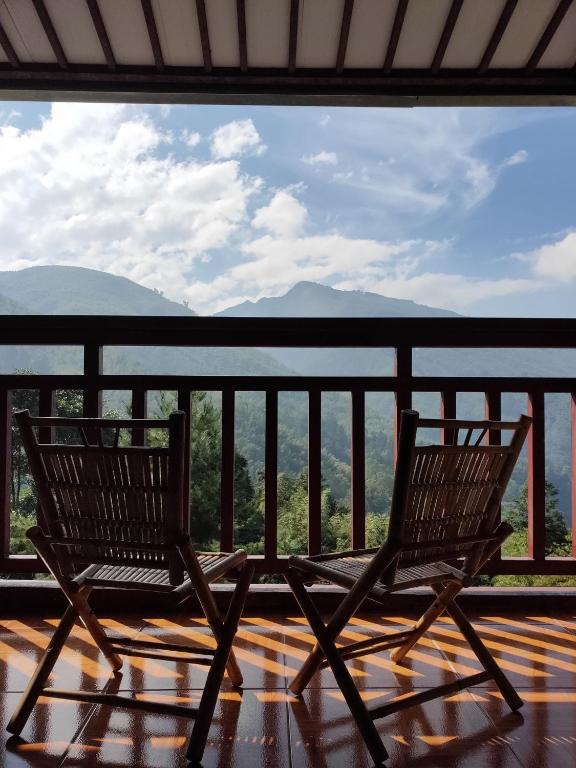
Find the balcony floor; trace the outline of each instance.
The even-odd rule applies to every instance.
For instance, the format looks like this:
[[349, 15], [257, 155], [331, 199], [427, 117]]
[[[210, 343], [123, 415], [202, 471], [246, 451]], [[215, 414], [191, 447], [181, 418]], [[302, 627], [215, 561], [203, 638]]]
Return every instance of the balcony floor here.
[[[535, 616], [511, 614], [479, 616], [476, 622], [484, 639], [511, 678], [525, 702], [521, 716], [511, 714], [491, 684], [396, 714], [377, 723], [390, 755], [389, 766], [450, 767], [495, 766], [499, 768], [576, 765], [576, 616]], [[235, 690], [225, 681], [212, 727], [203, 766], [284, 766], [370, 766], [370, 760], [330, 672], [318, 674], [300, 702], [288, 694], [286, 686], [312, 644], [312, 635], [300, 616], [280, 617], [268, 614], [244, 619], [237, 639], [238, 657], [246, 679], [242, 693]], [[41, 699], [20, 739], [0, 740], [0, 765], [56, 767], [95, 766], [146, 768], [186, 766], [185, 744], [192, 725], [189, 720]], [[365, 697], [372, 703], [481, 670], [457, 629], [448, 619], [438, 622], [412, 653], [406, 666], [396, 668], [384, 654], [349, 663]], [[18, 700], [42, 648], [46, 646], [55, 619], [35, 618], [0, 620], [1, 715], [3, 728]], [[118, 689], [139, 697], [194, 704], [198, 701], [204, 670], [183, 663], [127, 659]], [[100, 688], [110, 680], [109, 670], [84, 630], [77, 627], [51, 678], [58, 687]], [[204, 621], [179, 615], [153, 619], [109, 619], [104, 622], [110, 630], [162, 638], [168, 642], [212, 643]], [[377, 616], [356, 619], [344, 632], [348, 640], [361, 640], [375, 631]], [[382, 623], [394, 629], [410, 620], [386, 615]]]

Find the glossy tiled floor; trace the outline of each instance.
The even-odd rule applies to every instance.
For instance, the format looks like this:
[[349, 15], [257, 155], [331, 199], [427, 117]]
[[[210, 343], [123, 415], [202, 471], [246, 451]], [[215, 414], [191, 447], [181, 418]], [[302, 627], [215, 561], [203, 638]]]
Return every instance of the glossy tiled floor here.
[[[392, 716], [377, 723], [391, 757], [387, 766], [537, 768], [576, 765], [576, 616], [527, 616], [511, 615], [481, 616], [475, 622], [484, 640], [516, 686], [525, 702], [521, 715], [511, 715], [498, 692], [490, 684]], [[237, 654], [246, 679], [242, 692], [224, 682], [203, 763], [207, 766], [245, 767], [370, 766], [370, 760], [329, 670], [316, 675], [301, 701], [287, 694], [286, 686], [313, 643], [312, 635], [300, 616], [268, 616], [244, 618], [237, 640]], [[185, 720], [41, 699], [20, 739], [0, 739], [0, 766], [82, 767], [87, 766], [154, 768], [185, 766], [185, 746], [191, 723]], [[112, 682], [107, 667], [85, 631], [77, 627], [52, 676], [55, 686], [94, 689], [112, 685], [134, 697], [193, 704], [198, 701], [205, 671], [182, 663], [127, 659], [122, 676]], [[480, 670], [479, 664], [451, 621], [439, 621], [411, 654], [407, 666], [395, 667], [384, 654], [349, 663], [364, 699], [374, 703]], [[56, 622], [50, 618], [0, 620], [0, 699], [2, 724], [6, 723]], [[179, 643], [191, 638], [197, 645], [213, 643], [203, 620], [177, 615], [170, 618], [148, 618], [141, 621], [111, 619], [104, 622], [111, 631]], [[378, 622], [391, 629], [410, 623], [399, 616], [357, 618], [345, 629], [344, 640], [361, 640], [378, 630]]]

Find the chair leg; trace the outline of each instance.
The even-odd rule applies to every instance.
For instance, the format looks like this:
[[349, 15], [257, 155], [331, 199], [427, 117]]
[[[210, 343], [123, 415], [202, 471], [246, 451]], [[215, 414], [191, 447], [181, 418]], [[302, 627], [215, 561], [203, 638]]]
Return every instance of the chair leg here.
[[401, 664], [407, 654], [440, 615], [446, 611], [448, 606], [462, 589], [462, 585], [456, 582], [450, 582], [448, 586], [438, 589], [436, 599], [423, 615], [415, 624], [413, 628], [413, 632], [404, 644], [392, 650], [390, 654], [390, 659], [396, 664]]
[[7, 726], [8, 733], [19, 735], [24, 727], [43, 689], [78, 616], [76, 609], [71, 605], [69, 605], [51, 638], [49, 644], [42, 657]]
[[250, 585], [254, 570], [253, 566], [246, 564], [243, 568], [232, 597], [226, 617], [219, 631], [218, 645], [211, 665], [203, 692], [188, 748], [187, 756], [190, 761], [198, 762], [202, 759], [220, 688], [229, 657], [232, 651], [232, 645], [242, 613]]
[[[212, 592], [197, 561], [196, 555], [188, 538], [182, 545], [178, 545], [179, 551], [189, 575], [208, 623], [218, 643], [220, 643], [223, 627], [223, 621]], [[241, 686], [243, 682], [242, 674], [232, 649], [227, 660], [226, 668], [232, 684], [237, 687]]]
[[[446, 607], [446, 611], [454, 621], [481, 663], [485, 670], [491, 674], [505, 700], [512, 711], [517, 711], [524, 703], [483, 642], [462, 610], [454, 601], [453, 602]], [[436, 592], [440, 588], [434, 587]]]
[[295, 571], [289, 570], [285, 576], [301, 609], [309, 623], [324, 654], [334, 674], [335, 678], [373, 760], [378, 766], [388, 758], [388, 754], [382, 742], [374, 723], [334, 642], [335, 636], [329, 625], [325, 626], [300, 577]]

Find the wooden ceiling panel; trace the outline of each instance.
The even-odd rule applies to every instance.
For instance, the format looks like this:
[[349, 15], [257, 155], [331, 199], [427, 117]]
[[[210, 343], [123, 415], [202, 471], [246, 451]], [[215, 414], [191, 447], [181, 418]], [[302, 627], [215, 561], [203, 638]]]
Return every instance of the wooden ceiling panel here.
[[286, 67], [288, 61], [290, 0], [246, 0], [246, 14], [248, 61], [248, 67], [281, 68]]
[[301, 16], [298, 43], [297, 60], [297, 67], [324, 68], [334, 68], [336, 64], [342, 17], [344, 6], [344, 0], [301, 0]]
[[556, 68], [571, 67], [576, 65], [576, 2], [573, 2], [543, 55], [539, 65], [540, 68]]
[[169, 66], [191, 66], [198, 67], [203, 65], [203, 56], [195, 3], [190, 0], [152, 0], [152, 5], [165, 64]]
[[85, 2], [78, 2], [78, 0], [44, 0], [46, 9], [49, 15], [61, 45], [68, 60], [83, 64], [105, 64], [105, 57], [92, 21], [88, 7]]
[[238, 24], [237, 19], [236, 0], [208, 0], [205, 4], [212, 57], [212, 63], [214, 67], [240, 67]]
[[480, 3], [475, 0], [465, 0], [446, 51], [442, 65], [443, 68], [474, 68], [478, 67], [504, 7], [505, 0], [484, 0]]
[[444, 26], [451, 4], [451, 0], [410, 0], [407, 10], [395, 57], [393, 66], [400, 69], [427, 68], [431, 66]]
[[118, 64], [155, 66], [154, 57], [140, 0], [98, 0], [104, 23], [106, 27], [114, 55]]
[[526, 65], [533, 51], [552, 16], [558, 4], [558, 0], [520, 0], [490, 64], [492, 68], [520, 68]]
[[0, 0], [0, 22], [4, 28], [20, 61], [24, 63], [44, 63], [55, 64], [57, 59], [55, 55], [31, 0]]
[[377, 69], [382, 67], [387, 46], [390, 36], [394, 19], [395, 3], [391, 2], [384, 3], [380, 0], [356, 0], [352, 16], [345, 64], [345, 68], [372, 68]]

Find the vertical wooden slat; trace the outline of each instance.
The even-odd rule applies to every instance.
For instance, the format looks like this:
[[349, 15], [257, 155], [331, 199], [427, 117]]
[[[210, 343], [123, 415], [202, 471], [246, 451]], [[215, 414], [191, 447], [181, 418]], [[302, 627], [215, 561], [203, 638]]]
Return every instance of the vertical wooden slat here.
[[108, 35], [100, 10], [97, 0], [86, 0], [87, 5], [105, 58], [108, 67], [111, 71], [116, 69], [116, 63], [114, 55]]
[[571, 513], [572, 523], [571, 527], [572, 535], [572, 556], [576, 558], [576, 393], [572, 393], [571, 398]]
[[178, 390], [178, 410], [182, 411], [186, 414], [186, 418], [184, 430], [184, 463], [185, 471], [183, 507], [185, 519], [186, 530], [191, 533], [194, 539], [194, 533], [191, 527], [190, 485], [191, 481], [191, 403], [192, 393], [187, 390]]
[[321, 391], [312, 389], [309, 393], [308, 433], [308, 539], [309, 555], [315, 555], [321, 553], [321, 541], [322, 537], [321, 524]]
[[220, 531], [221, 551], [228, 552], [233, 550], [234, 508], [234, 484], [235, 437], [234, 433], [235, 423], [235, 391], [225, 389], [222, 393], [221, 480], [221, 510]]
[[205, 0], [196, 0], [196, 7], [202, 50], [203, 54], [204, 68], [206, 72], [211, 72], [212, 68], [211, 49], [205, 4]]
[[532, 419], [532, 425], [528, 435], [528, 556], [536, 560], [541, 560], [545, 558], [545, 440], [545, 400], [543, 392], [531, 392], [528, 398], [528, 414]]
[[341, 24], [339, 43], [336, 62], [336, 71], [341, 74], [344, 68], [344, 67], [348, 43], [349, 34], [354, 4], [354, 0], [345, 0], [342, 17]]
[[289, 47], [288, 68], [290, 73], [294, 73], [296, 68], [297, 47], [298, 33], [299, 7], [299, 0], [291, 0], [290, 15]]
[[246, 72], [248, 68], [247, 41], [246, 22], [245, 0], [236, 0], [237, 10], [237, 25], [238, 29], [239, 51], [240, 68], [242, 72]]
[[[501, 420], [502, 416], [502, 411], [501, 406], [502, 398], [500, 392], [492, 390], [485, 392], [485, 402], [484, 415], [486, 420], [495, 421]], [[501, 444], [502, 438], [502, 434], [500, 430], [489, 430], [484, 438], [487, 445], [497, 446]], [[501, 560], [501, 549], [499, 548], [490, 559], [495, 560]], [[496, 525], [501, 521], [501, 505], [496, 516]]]
[[0, 459], [0, 519], [2, 556], [8, 556], [10, 548], [10, 527], [11, 505], [11, 469], [12, 429], [12, 398], [10, 390], [2, 389], [0, 393], [0, 445], [2, 452]]
[[[457, 399], [456, 392], [452, 391], [442, 391], [441, 396], [440, 413], [442, 419], [452, 419], [456, 418], [456, 407]], [[443, 445], [453, 445], [455, 436], [454, 431], [455, 430], [446, 428], [441, 430], [441, 441]]]
[[[133, 419], [145, 419], [147, 416], [147, 396], [148, 394], [146, 390], [140, 388], [132, 390], [132, 404], [131, 415]], [[146, 445], [146, 430], [142, 429], [133, 429], [131, 438], [133, 446], [142, 446]]]
[[84, 375], [85, 379], [83, 409], [85, 417], [100, 417], [102, 408], [102, 393], [98, 386], [98, 377], [103, 373], [103, 348], [96, 344], [86, 344], [84, 347]]
[[383, 68], [385, 72], [389, 72], [392, 69], [394, 60], [408, 5], [408, 0], [398, 0], [395, 16], [385, 56]]
[[269, 390], [266, 394], [265, 429], [265, 502], [264, 525], [264, 553], [266, 558], [273, 559], [277, 557], [277, 484], [278, 462], [278, 392]]
[[365, 395], [364, 391], [354, 390], [352, 394], [351, 431], [351, 489], [352, 511], [352, 548], [365, 548], [366, 523], [365, 490]]
[[412, 368], [412, 347], [400, 346], [395, 349], [395, 365], [394, 374], [397, 380], [397, 389], [395, 395], [394, 441], [394, 460], [396, 463], [399, 436], [400, 420], [401, 410], [412, 408], [412, 392], [411, 388]]
[[[39, 416], [46, 417], [57, 415], [57, 411], [56, 392], [53, 390], [41, 389], [39, 392]], [[41, 443], [50, 443], [54, 442], [55, 432], [54, 428], [41, 427], [38, 431], [38, 441]]]
[[156, 69], [161, 71], [165, 68], [164, 59], [153, 9], [151, 0], [141, 0], [142, 9], [148, 32], [151, 47], [154, 58]]

